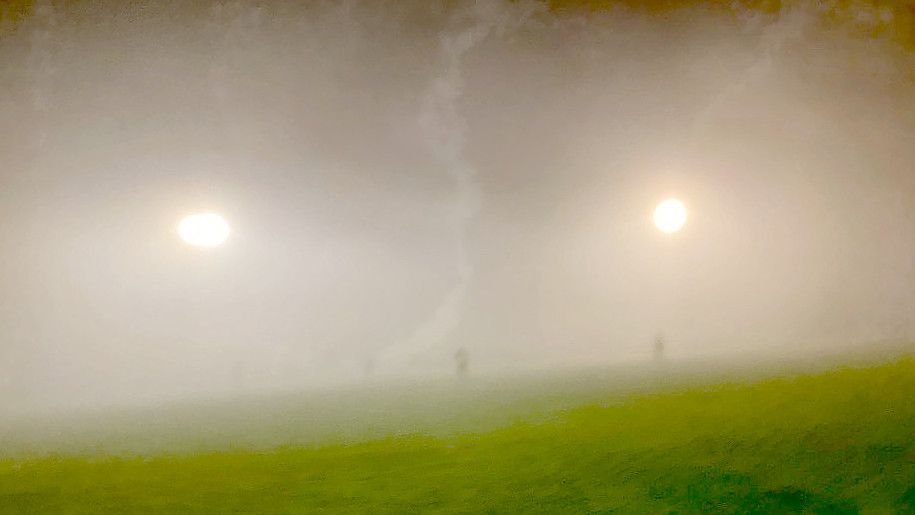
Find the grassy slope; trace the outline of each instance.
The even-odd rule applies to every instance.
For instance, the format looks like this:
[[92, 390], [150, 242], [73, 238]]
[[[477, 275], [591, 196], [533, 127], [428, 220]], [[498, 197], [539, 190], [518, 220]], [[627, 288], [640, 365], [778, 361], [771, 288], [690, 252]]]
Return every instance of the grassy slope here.
[[330, 513], [431, 512], [581, 512], [616, 510], [626, 512], [746, 512], [800, 511], [831, 513], [862, 511], [896, 513], [915, 509], [915, 362], [910, 359], [888, 365], [761, 382], [753, 385], [728, 385], [652, 395], [638, 395], [619, 405], [579, 407], [538, 423], [520, 423], [492, 431], [448, 437], [404, 436], [352, 444], [309, 448], [281, 448], [266, 452], [238, 451], [140, 457], [48, 457], [0, 460], [0, 511], [101, 511], [226, 512], [232, 510], [279, 512], [325, 510]]

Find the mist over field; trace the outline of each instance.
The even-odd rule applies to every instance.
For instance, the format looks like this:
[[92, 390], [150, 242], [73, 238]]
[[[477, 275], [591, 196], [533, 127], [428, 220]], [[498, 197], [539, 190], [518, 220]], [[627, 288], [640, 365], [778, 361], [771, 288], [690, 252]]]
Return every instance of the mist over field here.
[[[905, 11], [863, 2], [782, 2], [779, 9], [694, 3], [660, 11], [621, 4], [599, 12], [538, 2], [351, 1], [298, 3], [279, 1], [101, 1], [36, 2], [0, 25], [0, 409], [199, 397], [216, 393], [323, 387], [369, 381], [452, 375], [459, 347], [469, 355], [471, 376], [644, 362], [651, 359], [653, 339], [663, 333], [669, 360], [790, 358], [852, 347], [865, 355], [874, 342], [911, 341], [915, 335], [915, 58], [888, 30]], [[200, 249], [183, 244], [174, 230], [181, 217], [199, 211], [221, 212], [233, 230], [222, 248]], [[654, 205], [672, 194], [688, 205], [689, 220], [680, 233], [665, 237], [651, 224]]]

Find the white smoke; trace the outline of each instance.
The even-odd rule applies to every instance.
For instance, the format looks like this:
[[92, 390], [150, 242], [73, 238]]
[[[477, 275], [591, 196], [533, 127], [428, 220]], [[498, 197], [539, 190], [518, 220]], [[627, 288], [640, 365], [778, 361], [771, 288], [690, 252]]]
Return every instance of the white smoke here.
[[464, 155], [467, 125], [459, 107], [464, 85], [462, 69], [465, 59], [470, 52], [492, 34], [499, 35], [522, 24], [544, 6], [532, 3], [511, 4], [500, 2], [478, 1], [465, 11], [456, 13], [454, 25], [460, 27], [440, 34], [439, 43], [441, 73], [434, 78], [424, 99], [418, 122], [426, 144], [455, 183], [456, 192], [455, 203], [449, 217], [452, 225], [457, 281], [431, 313], [412, 333], [406, 340], [387, 349], [382, 359], [390, 365], [400, 366], [426, 351], [440, 346], [460, 323], [469, 287], [474, 275], [474, 267], [468, 251], [468, 230], [481, 207], [481, 193], [477, 177], [478, 172]]

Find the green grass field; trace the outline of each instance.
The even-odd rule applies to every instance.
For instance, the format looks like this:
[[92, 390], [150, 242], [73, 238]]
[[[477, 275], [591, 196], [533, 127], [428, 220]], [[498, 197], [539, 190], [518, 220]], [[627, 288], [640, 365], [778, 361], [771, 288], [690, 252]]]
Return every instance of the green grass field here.
[[[523, 383], [466, 388], [450, 397], [402, 392], [408, 400], [396, 406], [363, 395], [353, 409], [370, 412], [358, 420], [331, 416], [334, 406], [285, 399], [266, 410], [256, 398], [241, 406], [241, 419], [215, 419], [213, 414], [185, 405], [182, 417], [158, 415], [132, 425], [129, 411], [116, 416], [125, 429], [92, 429], [88, 421], [67, 423], [80, 434], [61, 433], [56, 444], [40, 435], [16, 436], [28, 426], [5, 429], [4, 459], [0, 463], [0, 512], [142, 512], [195, 513], [258, 512], [397, 513], [442, 512], [535, 513], [548, 512], [697, 513], [915, 513], [915, 360], [901, 359], [890, 364], [713, 385], [681, 380], [678, 386], [656, 385], [648, 390], [636, 388], [637, 378], [616, 384], [591, 379], [580, 382]], [[310, 426], [307, 416], [290, 415], [278, 422], [281, 412], [310, 410], [319, 414]], [[426, 415], [433, 403], [443, 416]], [[347, 397], [336, 396], [333, 402], [347, 404]], [[315, 431], [318, 418], [329, 425]], [[153, 419], [173, 420], [156, 426]], [[182, 433], [190, 440], [180, 447]]]

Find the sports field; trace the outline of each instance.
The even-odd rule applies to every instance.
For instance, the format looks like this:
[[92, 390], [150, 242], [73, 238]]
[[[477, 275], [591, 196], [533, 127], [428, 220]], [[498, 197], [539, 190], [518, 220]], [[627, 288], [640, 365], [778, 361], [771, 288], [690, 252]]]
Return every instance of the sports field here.
[[[153, 414], [137, 412], [99, 415], [96, 421], [69, 419], [42, 437], [37, 421], [28, 436], [28, 424], [3, 429], [7, 456], [0, 464], [0, 512], [243, 512], [412, 513], [520, 512], [729, 513], [903, 513], [915, 511], [915, 361], [909, 358], [887, 364], [714, 384], [681, 377], [676, 385], [634, 377], [614, 383], [591, 375], [579, 381], [518, 379], [501, 384], [450, 385], [450, 397], [441, 391], [403, 391], [398, 402], [364, 393], [334, 393], [334, 406], [295, 398], [238, 400], [240, 418], [218, 414], [232, 403], [160, 409]], [[309, 425], [308, 410], [317, 416]], [[362, 412], [356, 419], [348, 409]]]

